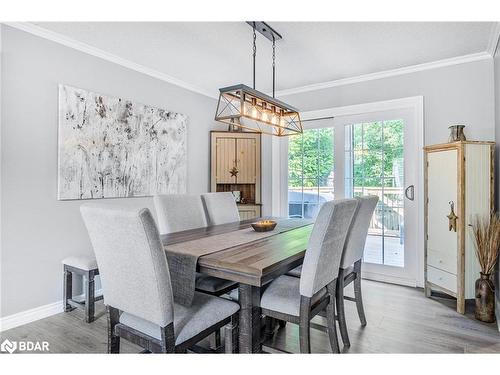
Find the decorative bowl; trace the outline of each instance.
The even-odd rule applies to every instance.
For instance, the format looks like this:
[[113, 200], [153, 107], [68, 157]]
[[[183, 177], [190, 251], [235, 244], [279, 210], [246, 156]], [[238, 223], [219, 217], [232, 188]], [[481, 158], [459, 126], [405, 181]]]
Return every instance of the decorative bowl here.
[[251, 224], [252, 228], [257, 232], [265, 232], [274, 230], [277, 224], [277, 222], [272, 220], [262, 220]]

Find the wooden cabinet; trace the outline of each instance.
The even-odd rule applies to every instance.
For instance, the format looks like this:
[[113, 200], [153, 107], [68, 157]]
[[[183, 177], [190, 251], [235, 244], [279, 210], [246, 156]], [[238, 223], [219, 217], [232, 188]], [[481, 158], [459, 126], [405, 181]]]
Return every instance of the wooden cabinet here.
[[240, 214], [240, 218], [241, 220], [245, 220], [254, 218], [262, 216], [261, 215], [261, 206], [259, 205], [245, 204], [240, 204], [239, 203], [238, 208]]
[[225, 132], [213, 131], [211, 134], [211, 191], [216, 192], [231, 191], [240, 191], [241, 198], [242, 202], [238, 204], [241, 219], [243, 220], [261, 216], [261, 135], [257, 133], [243, 132]]
[[433, 289], [457, 298], [457, 312], [465, 313], [465, 300], [475, 298], [475, 281], [479, 276], [479, 265], [475, 254], [473, 234], [469, 226], [472, 217], [477, 214], [488, 215], [493, 208], [494, 156], [494, 142], [456, 142], [425, 147], [425, 292], [428, 297]]
[[226, 184], [227, 183], [232, 184], [236, 183], [236, 140], [233, 138], [225, 138], [221, 137], [216, 140], [216, 157], [215, 168], [216, 183]]

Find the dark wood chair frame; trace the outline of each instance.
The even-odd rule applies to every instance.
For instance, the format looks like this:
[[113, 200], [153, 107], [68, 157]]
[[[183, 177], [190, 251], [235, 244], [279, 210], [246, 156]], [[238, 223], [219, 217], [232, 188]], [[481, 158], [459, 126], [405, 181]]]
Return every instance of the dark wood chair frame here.
[[[85, 312], [85, 320], [88, 324], [95, 320], [95, 302], [103, 299], [103, 295], [95, 297], [95, 276], [99, 275], [99, 271], [97, 268], [89, 270], [85, 270], [67, 265], [65, 263], [64, 268], [63, 290], [64, 302], [64, 311], [66, 312], [74, 310], [76, 308], [83, 309]], [[84, 301], [78, 301], [74, 300], [72, 291], [73, 273], [83, 277], [83, 289], [85, 297]]]
[[[366, 326], [367, 324], [366, 318], [363, 305], [361, 287], [361, 270], [362, 260], [360, 259], [354, 263], [353, 268], [347, 273], [348, 269], [344, 269], [340, 268], [336, 287], [336, 308], [337, 314], [335, 318], [338, 320], [340, 333], [344, 346], [349, 347], [350, 343], [347, 328], [346, 318], [344, 304], [344, 300], [355, 302], [357, 309], [359, 318], [362, 326]], [[354, 297], [346, 296], [344, 294], [344, 288], [354, 281]], [[327, 332], [327, 327], [315, 323], [311, 323], [311, 328], [312, 328]], [[281, 329], [286, 326], [286, 319], [284, 320], [279, 319], [278, 322]], [[266, 332], [268, 337], [273, 333], [275, 327], [271, 326]], [[327, 317], [326, 311], [321, 311], [317, 314], [324, 317]]]
[[[348, 334], [347, 327], [344, 305], [344, 300], [355, 302], [356, 304], [358, 315], [362, 326], [366, 326], [367, 323], [363, 305], [361, 287], [361, 259], [354, 263], [352, 271], [346, 273], [348, 270], [340, 268], [337, 283], [337, 294], [336, 298], [339, 326], [342, 339], [344, 346], [350, 347], [350, 342]], [[354, 281], [354, 298], [349, 296], [344, 296], [344, 288]]]
[[[219, 297], [228, 293], [234, 289], [238, 288], [238, 283], [235, 282], [234, 284], [227, 287], [218, 291], [214, 292], [207, 291], [202, 289], [194, 289], [198, 292], [215, 296]], [[218, 350], [221, 346], [221, 335], [220, 330], [215, 330], [214, 335], [210, 337], [210, 347], [214, 350]]]
[[238, 323], [239, 319], [238, 312], [229, 317], [206, 329], [195, 336], [184, 342], [179, 345], [175, 345], [175, 339], [173, 323], [161, 328], [161, 339], [154, 338], [119, 322], [120, 310], [106, 305], [107, 310], [108, 334], [108, 353], [116, 354], [120, 352], [120, 339], [122, 338], [143, 348], [145, 353], [185, 353], [189, 350], [193, 352], [216, 352], [206, 350], [197, 346], [198, 342], [224, 327], [225, 335], [225, 353], [238, 353]]
[[326, 317], [328, 326], [326, 330], [329, 336], [330, 344], [334, 353], [340, 353], [336, 325], [336, 317], [335, 313], [336, 305], [335, 300], [337, 284], [336, 279], [327, 285], [327, 294], [314, 304], [311, 303], [312, 298], [301, 296], [300, 303], [299, 317], [263, 308], [261, 313], [266, 316], [266, 319], [274, 319], [278, 321], [290, 322], [299, 325], [299, 333], [300, 349], [301, 353], [311, 353], [310, 338], [310, 328], [314, 328], [315, 324], [310, 321], [317, 315], [326, 310]]

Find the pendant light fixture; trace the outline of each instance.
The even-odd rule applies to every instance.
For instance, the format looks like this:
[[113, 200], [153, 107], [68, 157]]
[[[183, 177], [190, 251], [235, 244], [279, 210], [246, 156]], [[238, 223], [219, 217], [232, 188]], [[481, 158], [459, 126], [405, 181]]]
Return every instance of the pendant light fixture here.
[[[230, 130], [240, 130], [244, 129], [249, 131], [268, 134], [278, 136], [284, 136], [303, 133], [299, 110], [275, 98], [275, 42], [283, 37], [265, 22], [259, 22], [253, 21], [248, 23], [253, 29], [253, 88], [240, 84], [219, 89], [220, 93], [215, 118], [216, 121], [222, 122], [228, 124]], [[255, 89], [256, 38], [256, 30], [272, 42], [272, 68], [273, 74], [272, 97]]]

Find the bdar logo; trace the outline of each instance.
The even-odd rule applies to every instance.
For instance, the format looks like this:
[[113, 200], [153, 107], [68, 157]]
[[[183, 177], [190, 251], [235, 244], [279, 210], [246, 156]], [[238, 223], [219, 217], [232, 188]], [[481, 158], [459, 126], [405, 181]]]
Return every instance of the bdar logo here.
[[15, 342], [11, 342], [11, 341], [7, 339], [3, 341], [3, 342], [0, 346], [0, 351], [4, 352], [8, 352], [12, 354], [17, 348], [17, 343]]

